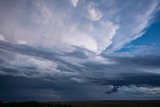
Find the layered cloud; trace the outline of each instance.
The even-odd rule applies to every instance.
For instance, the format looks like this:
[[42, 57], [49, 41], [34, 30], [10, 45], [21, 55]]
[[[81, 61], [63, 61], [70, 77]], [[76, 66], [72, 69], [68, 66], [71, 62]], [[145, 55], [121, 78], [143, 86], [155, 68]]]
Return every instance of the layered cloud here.
[[[160, 57], [155, 54], [149, 54], [143, 55], [137, 54], [137, 50], [129, 54], [125, 57], [119, 54], [120, 52], [115, 53], [110, 55], [96, 55], [88, 50], [80, 49], [76, 46], [76, 51], [72, 52], [61, 52], [54, 50], [45, 50], [28, 46], [23, 44], [12, 44], [1, 41], [0, 46], [0, 69], [1, 81], [0, 86], [3, 87], [0, 91], [1, 98], [4, 99], [4, 97], [9, 96], [8, 98], [16, 99], [22, 96], [24, 99], [47, 100], [47, 101], [54, 100], [84, 100], [91, 99], [89, 100], [98, 99], [100, 100], [105, 99], [128, 99], [132, 98], [147, 99], [151, 99], [155, 97], [155, 96], [159, 97], [160, 77], [160, 62]], [[13, 88], [15, 93], [20, 92], [20, 93], [15, 95], [12, 93], [8, 93], [10, 92]], [[37, 93], [32, 95], [24, 94], [26, 93]], [[139, 93], [138, 95], [133, 97], [134, 93]], [[70, 97], [73, 96], [80, 96], [82, 97]], [[83, 92], [86, 95], [81, 96]], [[20, 91], [19, 88], [25, 89]], [[124, 96], [125, 93], [126, 97], [120, 97]], [[4, 83], [8, 85], [4, 86]], [[37, 97], [35, 96], [40, 96], [41, 98]], [[143, 98], [139, 98], [140, 95]], [[130, 97], [126, 96], [129, 95]]]
[[[38, 49], [24, 45], [15, 45], [2, 42], [0, 48], [1, 54], [0, 59], [1, 67], [1, 74], [6, 75], [16, 75], [28, 77], [40, 77], [44, 77], [53, 80], [49, 77], [56, 78], [63, 77], [69, 80], [79, 83], [90, 84], [94, 83], [99, 84], [124, 86], [132, 84], [139, 85], [144, 85], [159, 86], [159, 79], [160, 71], [159, 73], [160, 65], [159, 61], [160, 57], [156, 54], [148, 54], [144, 56], [138, 55], [132, 53], [125, 57], [117, 54], [105, 55], [96, 55], [89, 51], [85, 51], [84, 49], [81, 49], [82, 54], [77, 54], [77, 52], [75, 51], [71, 53], [66, 52], [52, 51], [46, 51]], [[79, 52], [80, 48], [76, 48]], [[148, 79], [151, 81], [146, 81]]]
[[[55, 1], [49, 0], [46, 1], [42, 0], [21, 0], [9, 1], [0, 1], [0, 75], [7, 85], [11, 83], [7, 82], [8, 78], [14, 78], [13, 80], [17, 81], [16, 78], [22, 79], [25, 82], [29, 78], [36, 82], [32, 84], [21, 85], [18, 87], [30, 87], [27, 92], [37, 91], [37, 95], [46, 98], [49, 96], [54, 99], [71, 100], [86, 99], [107, 99], [118, 98], [112, 93], [119, 94], [120, 99], [125, 94], [139, 93], [144, 96], [147, 94], [154, 97], [154, 95], [159, 93], [160, 81], [160, 65], [159, 48], [154, 45], [140, 45], [142, 46], [127, 45], [124, 49], [128, 48], [128, 51], [117, 51], [127, 44], [143, 35], [148, 27], [154, 22], [155, 15], [158, 10], [159, 4], [159, 0], [149, 0], [147, 3], [145, 0], [137, 1], [109, 1], [103, 0], [99, 1], [73, 0], [64, 1], [54, 0]], [[0, 91], [0, 95], [6, 96], [2, 92], [9, 96], [11, 95], [6, 93], [5, 88]], [[77, 98], [69, 97], [72, 95], [80, 96]], [[41, 79], [40, 83], [35, 79]], [[37, 82], [39, 86], [34, 87]], [[43, 90], [44, 94], [38, 94], [42, 92]], [[4, 87], [2, 82], [0, 84]], [[15, 84], [18, 82], [12, 83], [11, 84]], [[23, 90], [21, 94], [23, 96]], [[82, 93], [84, 96], [81, 97]]]

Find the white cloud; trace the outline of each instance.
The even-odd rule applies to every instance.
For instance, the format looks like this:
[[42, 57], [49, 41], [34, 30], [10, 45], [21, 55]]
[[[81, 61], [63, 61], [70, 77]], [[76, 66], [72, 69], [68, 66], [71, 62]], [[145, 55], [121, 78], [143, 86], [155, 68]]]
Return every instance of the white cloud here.
[[44, 59], [38, 57], [28, 56], [29, 55], [16, 54], [13, 58], [13, 59], [9, 61], [9, 64], [13, 66], [20, 67], [36, 67], [36, 69], [43, 70], [54, 70], [56, 69], [58, 65], [54, 62]]
[[99, 38], [101, 39], [99, 45], [99, 49], [98, 49], [100, 52], [104, 50], [112, 44], [112, 40], [115, 35], [117, 30], [119, 29], [119, 25], [115, 24], [114, 23], [110, 21], [105, 21], [107, 22], [102, 22], [103, 27], [104, 25], [105, 30], [105, 34], [102, 36], [103, 35], [99, 35], [103, 37]]
[[78, 1], [80, 0], [70, 0], [72, 6], [77, 7]]
[[[32, 11], [35, 16], [39, 16], [38, 17], [34, 19], [35, 18], [31, 17], [33, 22], [37, 23], [37, 18], [40, 20], [38, 24], [40, 24], [40, 29], [43, 31], [43, 29], [45, 29], [47, 30], [43, 32], [39, 31], [39, 29], [38, 30], [39, 32], [38, 33], [39, 37], [37, 38], [38, 37], [34, 38], [38, 40], [35, 41], [37, 42], [33, 41], [33, 44], [32, 43], [29, 39], [26, 43], [30, 42], [33, 45], [39, 45], [43, 47], [50, 48], [56, 48], [62, 51], [72, 51], [75, 49], [71, 46], [76, 46], [87, 49], [94, 52], [97, 52], [97, 44], [95, 39], [90, 35], [83, 31], [80, 31], [75, 23], [69, 21], [69, 19], [66, 19], [66, 18], [68, 15], [68, 14], [56, 12], [51, 10], [47, 7], [48, 5], [43, 2], [39, 2], [41, 3], [37, 3]], [[46, 29], [47, 27], [49, 29]], [[43, 44], [40, 43], [44, 42], [43, 43]], [[66, 28], [67, 25], [67, 30]], [[44, 35], [41, 34], [43, 33]], [[42, 24], [42, 28], [41, 26]], [[65, 20], [64, 19], [65, 17]], [[53, 28], [55, 29], [52, 29]]]
[[134, 85], [130, 85], [129, 87], [125, 86], [119, 88], [120, 90], [121, 91], [127, 93], [134, 93], [132, 94], [137, 93], [139, 93], [147, 95], [159, 95], [160, 91], [160, 87], [142, 87], [144, 86], [138, 87]]
[[102, 18], [102, 14], [98, 8], [97, 8], [95, 4], [91, 3], [92, 4], [89, 4], [87, 11], [87, 18], [92, 21], [97, 21], [101, 19]]
[[[136, 39], [142, 35], [144, 30], [150, 23], [150, 19], [152, 18], [158, 4], [159, 3], [155, 0], [147, 2], [143, 1], [138, 4], [140, 5], [131, 5], [134, 3], [136, 4], [136, 2], [132, 1], [131, 2], [127, 1], [121, 4], [114, 1], [110, 4], [109, 1], [105, 1], [104, 3], [98, 2], [93, 3], [85, 1], [82, 2], [77, 9], [71, 10], [67, 5], [59, 6], [63, 4], [55, 3], [52, 0], [47, 2], [42, 0], [36, 1], [32, 1], [30, 6], [26, 5], [28, 0], [21, 2], [23, 3], [16, 4], [19, 6], [13, 6], [14, 8], [10, 10], [6, 9], [1, 9], [6, 7], [4, 6], [0, 8], [0, 12], [5, 15], [0, 16], [0, 21], [1, 25], [0, 29], [5, 36], [1, 37], [1, 39], [7, 38], [8, 42], [24, 44], [30, 45], [36, 47], [40, 47], [54, 49], [69, 52], [74, 51], [75, 48], [72, 46], [75, 46], [89, 50], [96, 53], [100, 53], [104, 50], [107, 49], [113, 52], [114, 51], [119, 49], [127, 43]], [[77, 7], [78, 0], [76, 0], [71, 2], [74, 7]], [[132, 7], [131, 10], [127, 8]], [[86, 20], [86, 16], [88, 19], [90, 20]], [[87, 27], [84, 25], [88, 25]]]
[[53, 17], [53, 15], [52, 11], [50, 11], [48, 7], [47, 7], [43, 1], [38, 1], [40, 2], [34, 2], [34, 11], [31, 12], [31, 20], [36, 23], [39, 24], [49, 24], [49, 23]]
[[68, 33], [71, 33], [69, 35], [75, 34], [76, 35], [66, 38], [64, 37], [66, 43], [70, 44], [74, 46], [76, 46], [87, 49], [94, 52], [97, 52], [97, 42], [90, 36], [84, 33], [75, 31], [73, 33], [72, 31]]
[[83, 80], [75, 77], [72, 77], [70, 80], [77, 83], [83, 83]]
[[0, 41], [4, 41], [7, 42], [7, 41], [3, 35], [1, 33], [0, 36]]
[[[25, 12], [20, 13], [20, 16], [14, 16], [13, 14], [13, 20], [15, 17], [15, 22], [14, 20], [15, 25], [13, 28], [12, 32], [10, 31], [6, 31], [7, 35], [10, 39], [10, 42], [14, 42], [20, 44], [23, 42], [19, 40], [22, 40], [29, 45], [36, 47], [40, 46], [41, 47], [50, 48], [59, 50], [64, 51], [72, 51], [75, 49], [71, 46], [76, 46], [90, 50], [96, 52], [97, 50], [97, 44], [93, 37], [85, 32], [79, 29], [78, 28], [76, 24], [71, 21], [70, 20], [69, 15], [62, 11], [63, 12], [56, 12], [54, 6], [52, 10], [48, 3], [47, 5], [44, 1], [33, 1], [33, 7], [30, 7], [29, 10], [22, 10]], [[4, 25], [9, 26], [8, 29], [10, 29], [10, 25], [12, 26], [13, 22], [7, 21], [4, 19], [6, 23]], [[26, 20], [26, 25], [22, 25], [20, 21]], [[21, 17], [21, 16], [25, 15], [26, 17], [25, 18]], [[16, 12], [18, 12], [19, 13], [18, 9]]]
[[160, 68], [149, 68], [145, 69], [147, 68], [143, 68], [139, 70], [149, 73], [147, 72], [151, 73], [160, 74]]
[[95, 56], [90, 58], [89, 57], [89, 61], [94, 62], [100, 64], [104, 64], [109, 65], [117, 63], [109, 59], [105, 58], [101, 56]]
[[19, 40], [15, 43], [20, 44], [27, 44], [27, 42], [22, 40]]
[[[133, 7], [133, 9], [129, 11], [126, 11], [127, 16], [122, 16], [120, 15], [124, 13], [117, 13], [121, 18], [119, 24], [120, 22], [121, 27], [119, 31], [115, 37], [114, 35], [112, 46], [110, 49], [112, 51], [118, 50], [118, 49], [122, 48], [125, 44], [130, 42], [140, 37], [144, 34], [144, 30], [150, 25], [152, 21], [151, 21], [154, 16], [154, 15], [157, 10], [157, 6], [159, 2], [155, 0], [147, 2], [146, 2], [144, 6], [144, 3], [145, 1], [140, 2], [139, 5], [140, 6], [135, 5], [133, 6], [131, 2], [130, 4], [129, 2], [128, 7], [134, 6]], [[121, 10], [122, 12], [126, 10], [122, 6]], [[122, 20], [123, 22], [123, 23], [121, 22]], [[139, 11], [140, 10], [142, 11]]]

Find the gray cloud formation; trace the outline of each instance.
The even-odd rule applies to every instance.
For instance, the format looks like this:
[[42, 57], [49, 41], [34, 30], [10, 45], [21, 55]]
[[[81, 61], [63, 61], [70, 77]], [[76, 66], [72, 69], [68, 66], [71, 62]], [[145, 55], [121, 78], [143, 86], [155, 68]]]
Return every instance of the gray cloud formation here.
[[[129, 56], [125, 57], [121, 55], [117, 56], [119, 52], [114, 55], [108, 55], [103, 54], [98, 56], [90, 51], [76, 47], [74, 47], [78, 49], [73, 52], [63, 52], [55, 50], [47, 50], [40, 48], [35, 48], [27, 45], [13, 44], [0, 41], [0, 69], [1, 81], [0, 86], [2, 87], [0, 93], [2, 99], [10, 100], [14, 99], [21, 100], [25, 99], [30, 100], [60, 100], [89, 100], [120, 99], [118, 98], [124, 99], [133, 98], [132, 95], [137, 92], [142, 96], [134, 96], [134, 98], [145, 99], [153, 99], [158, 97], [158, 90], [160, 86], [160, 66], [159, 62], [160, 58], [158, 55], [152, 54], [145, 56], [140, 56], [136, 55], [137, 50], [133, 57], [133, 51]], [[20, 93], [16, 95], [12, 93]], [[125, 93], [126, 97], [122, 97]], [[84, 97], [81, 95], [85, 93]], [[142, 97], [147, 95], [149, 97]], [[22, 82], [16, 82], [20, 80]], [[19, 88], [23, 88], [20, 91]], [[13, 82], [9, 81], [12, 80]], [[131, 86], [134, 85], [134, 87]], [[145, 89], [145, 91], [142, 90]]]
[[109, 94], [116, 93], [118, 90], [119, 86], [114, 86], [113, 89], [109, 90], [111, 91], [106, 91], [105, 94]]
[[160, 57], [155, 55], [145, 56], [134, 56], [129, 57], [113, 56], [96, 56], [88, 51], [82, 50], [78, 49], [78, 53], [82, 53], [77, 55], [77, 51], [69, 53], [60, 53], [60, 55], [58, 51], [46, 51], [24, 45], [19, 45], [9, 44], [5, 42], [1, 42], [0, 48], [1, 54], [0, 61], [1, 65], [1, 75], [10, 75], [30, 77], [43, 77], [47, 79], [58, 78], [65, 78], [71, 81], [77, 82], [75, 80], [82, 81], [79, 83], [88, 84], [101, 84], [118, 86], [134, 84], [137, 85], [148, 85], [159, 86], [160, 80], [159, 82]]
[[[8, 99], [19, 99], [23, 98], [43, 100], [85, 100], [89, 99], [94, 100], [113, 99], [120, 98], [124, 99], [132, 98], [131, 94], [135, 92], [141, 93], [143, 97], [148, 93], [155, 93], [150, 95], [146, 98], [155, 98], [155, 94], [159, 93], [160, 81], [160, 60], [159, 51], [153, 46], [140, 46], [138, 47], [130, 46], [135, 49], [125, 52], [114, 51], [121, 48], [127, 43], [136, 39], [142, 35], [147, 27], [150, 25], [159, 5], [159, 1], [157, 0], [147, 1], [143, 0], [139, 2], [139, 5], [132, 5], [138, 3], [134, 1], [126, 1], [122, 2], [116, 1], [103, 1], [99, 2], [95, 1], [75, 0], [62, 1], [24, 0], [18, 0], [12, 1], [4, 0], [6, 1], [0, 1], [0, 26], [0, 87], [0, 98], [5, 99], [5, 97], [9, 97]], [[124, 93], [128, 94], [128, 97], [123, 97]], [[15, 95], [18, 91], [21, 94]], [[42, 99], [37, 98], [42, 95]], [[135, 98], [139, 98], [138, 94]], [[29, 94], [23, 94], [25, 93], [31, 93]], [[117, 93], [119, 97], [116, 96]]]

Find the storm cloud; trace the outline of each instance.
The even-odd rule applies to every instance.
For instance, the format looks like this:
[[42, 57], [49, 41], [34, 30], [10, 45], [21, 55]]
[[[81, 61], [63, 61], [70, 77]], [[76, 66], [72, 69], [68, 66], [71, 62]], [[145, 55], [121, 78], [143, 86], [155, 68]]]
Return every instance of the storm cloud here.
[[90, 100], [121, 99], [156, 99], [160, 98], [160, 57], [159, 50], [160, 48], [158, 43], [148, 42], [150, 40], [141, 40], [141, 42], [131, 43], [146, 36], [144, 36], [153, 23], [156, 23], [157, 14], [159, 11], [159, 0], [152, 0], [130, 1], [124, 0], [120, 2], [118, 1], [109, 1], [103, 0], [99, 1], [93, 0], [69, 0], [65, 1], [61, 0], [37, 0], [17, 0], [13, 1], [7, 0], [2, 0], [0, 3], [0, 80], [0, 99], [5, 101], [22, 100], [58, 101], [79, 100]]

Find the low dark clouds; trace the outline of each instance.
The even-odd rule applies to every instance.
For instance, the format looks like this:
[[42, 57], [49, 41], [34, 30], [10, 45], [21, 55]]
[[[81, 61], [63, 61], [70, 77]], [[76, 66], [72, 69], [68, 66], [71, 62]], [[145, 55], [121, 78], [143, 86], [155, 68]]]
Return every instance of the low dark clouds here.
[[35, 100], [50, 101], [74, 100], [85, 100], [101, 99], [101, 97], [105, 97], [104, 93], [101, 93], [101, 91], [105, 91], [106, 87], [102, 87], [94, 85], [83, 85], [70, 83], [70, 82], [64, 79], [52, 79], [52, 81], [43, 80], [42, 78], [29, 78], [23, 77], [5, 76], [0, 76], [0, 99], [2, 99], [2, 101], [24, 100]]
[[131, 85], [142, 86], [148, 85], [146, 86], [160, 86], [160, 76], [159, 74], [145, 73], [124, 73], [122, 74], [118, 74], [120, 75], [116, 77], [118, 78], [109, 79], [105, 78], [95, 79], [97, 78], [93, 79], [94, 78], [90, 79], [92, 78], [89, 79], [94, 83], [102, 85], [107, 85], [122, 86], [127, 86]]
[[160, 56], [156, 56], [146, 55], [148, 56], [143, 56], [129, 57], [114, 58], [113, 59], [117, 62], [119, 63], [117, 64], [124, 65], [137, 66], [137, 67], [139, 66], [142, 67], [140, 66], [144, 67], [142, 66], [147, 67], [158, 67], [159, 69], [160, 65]]
[[[94, 54], [86, 50], [78, 49], [72, 52], [62, 52], [54, 50], [48, 50], [40, 48], [36, 48], [24, 45], [17, 45], [9, 43], [4, 42], [0, 42], [0, 65], [1, 83], [0, 81], [1, 92], [0, 90], [1, 99], [5, 100], [18, 99], [22, 99], [49, 100], [83, 100], [112, 99], [116, 99], [121, 98], [122, 94], [137, 92], [137, 91], [144, 95], [148, 92], [151, 99], [150, 92], [154, 99], [154, 93], [158, 94], [160, 85], [160, 58], [158, 55], [140, 56], [130, 56], [124, 57], [115, 55], [115, 56], [94, 55]], [[129, 98], [133, 98], [130, 94], [129, 94]], [[131, 91], [127, 92], [126, 93], [126, 89]], [[114, 93], [118, 96], [116, 96], [111, 93]], [[132, 90], [133, 87], [136, 90]], [[130, 86], [134, 85], [134, 87]]]
[[118, 90], [119, 86], [114, 86], [113, 89], [109, 90], [111, 91], [106, 91], [105, 94], [109, 94], [116, 93]]

